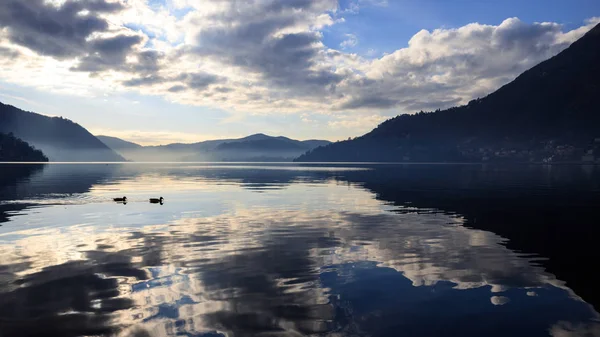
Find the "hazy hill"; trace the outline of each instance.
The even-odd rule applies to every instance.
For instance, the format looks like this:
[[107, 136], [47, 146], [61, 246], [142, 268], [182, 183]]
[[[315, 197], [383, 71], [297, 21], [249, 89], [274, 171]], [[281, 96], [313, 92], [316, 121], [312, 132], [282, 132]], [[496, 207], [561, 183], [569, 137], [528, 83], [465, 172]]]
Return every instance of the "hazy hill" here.
[[256, 140], [237, 142], [228, 142], [222, 143], [215, 147], [214, 151], [230, 151], [234, 150], [249, 151], [285, 151], [306, 150], [308, 146], [305, 146], [299, 142], [292, 142], [280, 139], [275, 138], [269, 139]]
[[338, 142], [299, 157], [298, 161], [549, 161], [581, 161], [584, 157], [590, 161], [599, 155], [600, 125], [600, 24], [558, 55], [525, 72], [512, 82], [484, 98], [471, 101], [468, 105], [435, 112], [398, 116], [383, 123], [368, 134], [350, 141]]
[[323, 144], [330, 143], [325, 141], [311, 141], [305, 142], [291, 139], [284, 137], [273, 137], [262, 134], [257, 134], [235, 141], [222, 143], [215, 147], [210, 153], [221, 160], [232, 161], [289, 161], [303, 153]]
[[124, 159], [91, 134], [84, 128], [70, 120], [59, 117], [50, 117], [31, 112], [24, 111], [12, 106], [0, 103], [0, 132], [11, 133], [44, 152], [51, 161], [123, 161]]
[[321, 146], [325, 146], [331, 144], [331, 142], [330, 141], [322, 140], [306, 140], [301, 142], [310, 148], [313, 149]]
[[[129, 160], [138, 161], [289, 161], [305, 152], [320, 146], [329, 144], [329, 141], [319, 140], [298, 141], [285, 137], [275, 137], [262, 134], [256, 134], [237, 139], [229, 139], [211, 140], [189, 144], [178, 143], [158, 146], [141, 146], [112, 137], [105, 143]], [[107, 139], [103, 136], [97, 136], [102, 140]]]
[[15, 137], [11, 134], [6, 134], [0, 133], [0, 162], [47, 162], [48, 158], [41, 151], [34, 148], [27, 143]]
[[107, 136], [99, 135], [95, 137], [97, 138], [106, 145], [110, 148], [118, 152], [120, 150], [140, 149], [142, 146], [138, 144], [120, 139], [120, 138], [113, 137]]

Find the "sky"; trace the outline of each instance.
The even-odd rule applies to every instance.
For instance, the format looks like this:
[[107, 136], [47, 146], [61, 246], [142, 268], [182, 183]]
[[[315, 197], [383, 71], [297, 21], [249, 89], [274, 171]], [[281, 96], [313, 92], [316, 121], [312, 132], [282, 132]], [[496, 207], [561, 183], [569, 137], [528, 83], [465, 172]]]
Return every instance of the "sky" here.
[[586, 0], [238, 0], [1, 0], [0, 5], [0, 101], [30, 111], [72, 119], [94, 133], [113, 136], [146, 145], [240, 137], [255, 133], [287, 136], [291, 138], [339, 140], [362, 135], [390, 117], [401, 114], [435, 110], [468, 103], [472, 99], [487, 95], [533, 66], [565, 49], [600, 21], [600, 0]]

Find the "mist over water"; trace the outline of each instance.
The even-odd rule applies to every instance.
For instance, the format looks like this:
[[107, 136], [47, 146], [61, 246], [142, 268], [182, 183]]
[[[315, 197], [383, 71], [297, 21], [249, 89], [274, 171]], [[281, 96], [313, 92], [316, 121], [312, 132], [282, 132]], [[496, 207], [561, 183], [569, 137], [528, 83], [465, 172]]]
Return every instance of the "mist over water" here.
[[[0, 165], [0, 336], [401, 336], [559, 336], [600, 335], [598, 308], [600, 304], [595, 273], [600, 176], [598, 168], [580, 166], [376, 165], [192, 164]], [[163, 196], [164, 204], [149, 204], [148, 199]], [[127, 196], [127, 204], [115, 203], [112, 198]]]

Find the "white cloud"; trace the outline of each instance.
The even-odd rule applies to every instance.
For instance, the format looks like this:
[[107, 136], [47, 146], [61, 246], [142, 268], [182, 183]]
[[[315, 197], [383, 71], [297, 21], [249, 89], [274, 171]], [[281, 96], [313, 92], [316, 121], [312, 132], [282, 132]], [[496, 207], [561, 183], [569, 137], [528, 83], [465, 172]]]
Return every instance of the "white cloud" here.
[[431, 32], [423, 30], [413, 36], [407, 47], [363, 65], [361, 69], [367, 75], [350, 80], [339, 108], [382, 108], [397, 107], [407, 112], [440, 108], [466, 103], [471, 99], [485, 95], [505, 84], [527, 69], [565, 49], [592, 27], [593, 24], [565, 33], [557, 23], [541, 23], [527, 24], [516, 18], [506, 20], [498, 26], [471, 24], [455, 29], [438, 29]]
[[499, 306], [507, 304], [511, 300], [507, 297], [503, 296], [494, 296], [490, 298], [491, 303], [494, 305]]
[[379, 52], [375, 49], [371, 48], [367, 50], [366, 55], [366, 56], [371, 57], [375, 57], [378, 53]]
[[345, 34], [346, 39], [342, 42], [340, 43], [340, 47], [343, 49], [351, 48], [357, 45], [358, 43], [358, 39], [356, 35], [352, 34]]
[[218, 134], [196, 133], [189, 133], [173, 131], [154, 131], [130, 129], [122, 129], [91, 128], [89, 131], [95, 135], [100, 135], [116, 137], [145, 146], [170, 144], [175, 143], [194, 143], [209, 140], [225, 138], [240, 138], [247, 135], [235, 134]]
[[368, 113], [364, 114], [354, 114], [349, 116], [345, 114], [337, 114], [332, 116], [332, 120], [328, 124], [329, 127], [335, 129], [346, 129], [359, 130], [365, 132], [369, 131], [372, 127], [370, 126], [376, 125], [386, 120], [388, 117], [383, 116], [378, 114], [371, 114]]

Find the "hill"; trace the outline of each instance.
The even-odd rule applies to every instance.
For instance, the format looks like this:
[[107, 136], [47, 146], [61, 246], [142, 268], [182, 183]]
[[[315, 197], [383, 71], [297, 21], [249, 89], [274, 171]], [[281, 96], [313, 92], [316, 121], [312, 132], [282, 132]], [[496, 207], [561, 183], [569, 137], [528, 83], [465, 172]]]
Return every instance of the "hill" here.
[[120, 139], [121, 138], [99, 135], [95, 136], [103, 143], [110, 148], [116, 151], [123, 150], [134, 149], [138, 149], [142, 148], [142, 146], [138, 144]]
[[297, 161], [469, 161], [568, 162], [593, 161], [600, 152], [600, 97], [600, 24], [560, 54], [530, 69], [508, 84], [484, 98], [471, 101], [468, 105], [440, 111], [399, 116], [386, 121], [367, 134], [353, 140], [336, 143], [300, 156]]
[[[113, 149], [129, 160], [138, 161], [252, 161], [289, 161], [298, 156], [319, 146], [326, 145], [331, 142], [323, 140], [312, 140], [300, 141], [281, 136], [275, 137], [263, 134], [256, 134], [237, 139], [229, 139], [211, 140], [189, 144], [176, 143], [158, 146], [140, 146], [124, 145], [128, 142], [113, 137], [106, 143]], [[104, 136], [97, 136], [104, 140]]]
[[13, 106], [0, 103], [0, 133], [11, 133], [41, 150], [48, 156], [51, 161], [123, 161], [124, 159], [91, 134], [84, 128], [70, 120], [59, 117], [50, 117], [31, 112], [21, 110]]
[[0, 162], [47, 162], [48, 158], [41, 151], [36, 149], [25, 142], [17, 138], [12, 134], [6, 134], [0, 133]]

